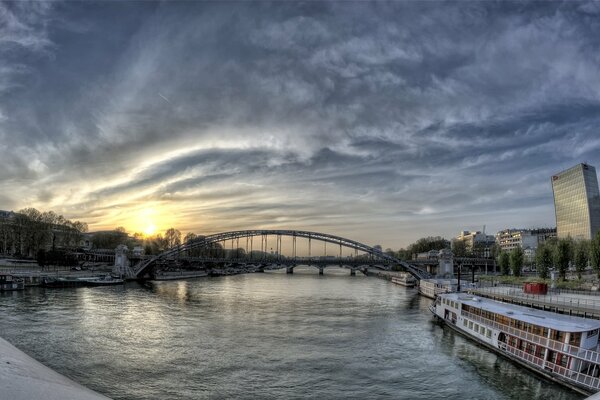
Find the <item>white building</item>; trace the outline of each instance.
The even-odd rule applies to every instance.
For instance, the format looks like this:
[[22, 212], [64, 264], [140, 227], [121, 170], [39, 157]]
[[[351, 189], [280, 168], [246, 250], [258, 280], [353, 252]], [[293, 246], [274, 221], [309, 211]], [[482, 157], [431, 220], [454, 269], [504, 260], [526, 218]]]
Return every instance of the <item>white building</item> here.
[[489, 257], [491, 252], [491, 248], [495, 242], [494, 236], [483, 233], [479, 231], [474, 232], [466, 231], [462, 231], [458, 236], [454, 238], [453, 242], [460, 241], [464, 242], [467, 252], [474, 253], [478, 253], [477, 256], [482, 257]]
[[534, 253], [539, 244], [544, 242], [550, 238], [556, 237], [556, 229], [506, 229], [496, 234], [496, 243], [502, 251], [510, 251], [518, 247], [522, 248], [524, 251], [530, 248]]

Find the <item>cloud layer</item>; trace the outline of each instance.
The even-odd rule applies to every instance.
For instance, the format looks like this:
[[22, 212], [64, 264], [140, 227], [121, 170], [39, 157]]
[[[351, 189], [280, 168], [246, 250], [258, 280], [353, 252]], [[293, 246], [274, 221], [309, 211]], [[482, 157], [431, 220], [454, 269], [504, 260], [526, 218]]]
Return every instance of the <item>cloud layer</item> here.
[[463, 229], [480, 229], [485, 224], [489, 232], [509, 227], [554, 226], [550, 175], [581, 161], [600, 166], [600, 6], [594, 2], [543, 2], [247, 3], [0, 3], [0, 159], [0, 208], [11, 209], [34, 206], [88, 221], [93, 230], [121, 225], [140, 230], [152, 215], [166, 229], [168, 224], [199, 233], [248, 228], [297, 228], [319, 230], [398, 248], [426, 234], [450, 236]]

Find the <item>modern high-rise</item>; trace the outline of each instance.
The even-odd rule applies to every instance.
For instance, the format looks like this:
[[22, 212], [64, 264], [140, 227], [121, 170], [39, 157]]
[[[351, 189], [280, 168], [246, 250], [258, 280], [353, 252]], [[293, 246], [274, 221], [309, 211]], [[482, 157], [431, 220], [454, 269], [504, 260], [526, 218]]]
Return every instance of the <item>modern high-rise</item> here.
[[554, 197], [557, 231], [558, 238], [588, 239], [593, 238], [600, 229], [600, 195], [595, 167], [583, 163], [552, 176], [552, 184]]

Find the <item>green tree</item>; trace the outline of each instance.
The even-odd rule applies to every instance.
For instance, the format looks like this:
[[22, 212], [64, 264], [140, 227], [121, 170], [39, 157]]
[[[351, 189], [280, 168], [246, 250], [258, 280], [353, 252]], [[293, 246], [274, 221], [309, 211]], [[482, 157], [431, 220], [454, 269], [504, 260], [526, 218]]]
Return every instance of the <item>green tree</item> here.
[[597, 274], [600, 279], [600, 232], [598, 232], [595, 237], [591, 241], [590, 246], [590, 250], [589, 255], [591, 264], [593, 269]]
[[501, 275], [509, 275], [510, 269], [510, 260], [509, 253], [508, 253], [504, 251], [499, 254], [498, 258], [498, 262], [500, 270]]
[[568, 269], [572, 254], [572, 241], [568, 239], [559, 239], [555, 250], [554, 259], [555, 264], [558, 269], [559, 275], [562, 280], [566, 280], [566, 273]]
[[518, 246], [510, 252], [509, 261], [511, 271], [514, 276], [521, 276], [522, 269], [524, 260], [524, 255], [523, 251], [520, 246]]
[[575, 267], [577, 274], [578, 279], [581, 279], [584, 272], [588, 265], [588, 261], [590, 249], [589, 242], [583, 240], [576, 243], [574, 251], [574, 261]]
[[452, 251], [454, 256], [457, 257], [466, 257], [468, 254], [465, 242], [462, 240], [453, 240], [452, 245]]
[[544, 244], [540, 244], [536, 251], [536, 266], [537, 272], [540, 278], [545, 279], [549, 278], [549, 269], [551, 268], [553, 260], [552, 253], [552, 249], [550, 245]]
[[407, 252], [412, 256], [412, 254], [416, 254], [433, 250], [439, 250], [450, 247], [450, 242], [447, 240], [439, 236], [434, 237], [430, 237], [422, 238], [418, 240], [414, 243], [407, 247]]

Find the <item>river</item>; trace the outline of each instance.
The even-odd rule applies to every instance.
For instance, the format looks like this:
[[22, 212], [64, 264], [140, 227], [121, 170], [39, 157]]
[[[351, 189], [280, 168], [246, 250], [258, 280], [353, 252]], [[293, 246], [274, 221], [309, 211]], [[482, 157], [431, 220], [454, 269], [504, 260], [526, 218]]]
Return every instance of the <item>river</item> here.
[[316, 270], [297, 268], [293, 275], [286, 275], [284, 271], [172, 282], [130, 283], [122, 287], [64, 289], [30, 288], [21, 292], [0, 294], [1, 336], [46, 365], [90, 388], [115, 399], [286, 399], [307, 398], [332, 399], [562, 399], [583, 399], [580, 395], [544, 380], [433, 322], [427, 307], [431, 301], [417, 295], [416, 290], [394, 285], [378, 278], [348, 275], [350, 271], [332, 268], [320, 277]]

